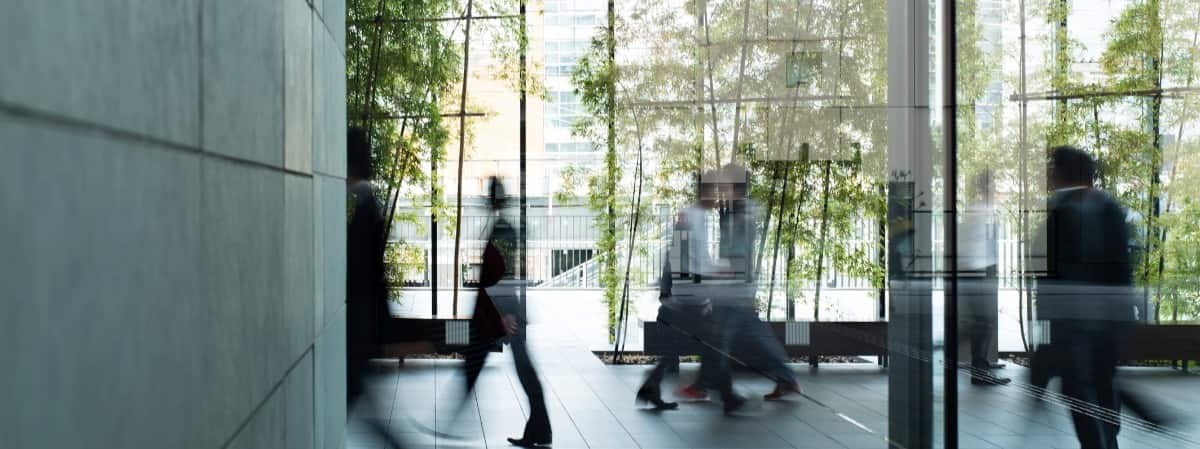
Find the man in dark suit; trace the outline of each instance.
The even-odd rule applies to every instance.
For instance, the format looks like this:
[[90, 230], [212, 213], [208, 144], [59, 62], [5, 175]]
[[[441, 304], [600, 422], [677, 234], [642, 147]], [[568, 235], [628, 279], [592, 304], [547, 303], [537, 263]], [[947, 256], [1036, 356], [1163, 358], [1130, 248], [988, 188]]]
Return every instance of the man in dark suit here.
[[[388, 290], [385, 277], [384, 254], [387, 236], [383, 214], [373, 187], [369, 181], [371, 174], [369, 141], [365, 131], [359, 128], [349, 128], [347, 140], [347, 179], [349, 218], [347, 227], [346, 282], [347, 392], [348, 410], [359, 402], [371, 407], [370, 398], [365, 396], [365, 384], [368, 374], [369, 360], [377, 355], [380, 341], [381, 325], [388, 314]], [[369, 430], [392, 449], [403, 447], [399, 439], [377, 420], [366, 420]]]
[[1049, 321], [1051, 344], [1039, 348], [1034, 369], [1035, 384], [1052, 372], [1062, 376], [1062, 393], [1076, 400], [1071, 412], [1077, 436], [1083, 448], [1116, 448], [1119, 428], [1119, 394], [1115, 380], [1120, 334], [1136, 316], [1133, 290], [1133, 267], [1128, 245], [1130, 235], [1125, 210], [1112, 196], [1093, 186], [1096, 164], [1090, 155], [1074, 147], [1063, 146], [1052, 149], [1049, 170], [1049, 187], [1054, 191], [1049, 201], [1044, 229], [1046, 258], [1045, 277], [1037, 283], [1037, 317]]

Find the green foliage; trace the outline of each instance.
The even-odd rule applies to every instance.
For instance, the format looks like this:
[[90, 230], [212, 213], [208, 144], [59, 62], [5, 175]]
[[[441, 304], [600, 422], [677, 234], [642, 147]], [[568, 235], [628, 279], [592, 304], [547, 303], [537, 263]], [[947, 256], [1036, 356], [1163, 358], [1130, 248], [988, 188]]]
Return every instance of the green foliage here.
[[[463, 20], [446, 20], [464, 14], [467, 2], [459, 0], [390, 1], [358, 0], [347, 4], [347, 114], [351, 125], [363, 126], [371, 132], [374, 182], [385, 191], [383, 202], [390, 219], [425, 226], [414, 213], [395, 213], [398, 204], [428, 204], [430, 213], [451, 233], [459, 218], [444, 198], [442, 183], [448, 146], [457, 147], [458, 132], [451, 133], [448, 128], [455, 125], [465, 126], [463, 132], [466, 143], [475, 138], [469, 122], [460, 122], [459, 118], [444, 119], [443, 112], [460, 108], [464, 63]], [[477, 47], [482, 41], [491, 51], [491, 61], [497, 68], [490, 73], [516, 90], [520, 90], [520, 53], [529, 46], [520, 17], [472, 21], [472, 41]], [[515, 15], [522, 0], [470, 0], [474, 16]], [[524, 80], [531, 95], [539, 95], [542, 89], [535, 63], [526, 60], [529, 71]], [[402, 252], [389, 255], [398, 266], [392, 270], [396, 276], [402, 276], [411, 265]], [[467, 97], [468, 111], [488, 112]], [[397, 248], [410, 248], [399, 242]]]
[[[1197, 162], [1196, 139], [1183, 131], [1185, 126], [1198, 120], [1195, 94], [1171, 97], [1156, 92], [1165, 86], [1191, 86], [1196, 73], [1198, 10], [1200, 3], [1194, 0], [1142, 0], [1130, 2], [1108, 25], [1099, 63], [1103, 76], [1085, 83], [1071, 66], [1082, 46], [1069, 38], [1068, 1], [1046, 0], [1044, 13], [1048, 23], [1065, 25], [1055, 27], [1050, 39], [1048, 62], [1052, 68], [1049, 79], [1053, 92], [1070, 97], [1055, 101], [1054, 115], [1050, 121], [1035, 119], [1030, 128], [1045, 135], [1045, 148], [1067, 143], [1088, 149], [1098, 158], [1098, 186], [1113, 193], [1133, 214], [1134, 237], [1141, 249], [1136, 272], [1138, 282], [1160, 307], [1158, 311], [1194, 316], [1200, 291], [1190, 280], [1196, 277], [1195, 255], [1199, 249], [1194, 231], [1200, 215], [1190, 197], [1195, 193], [1190, 176]], [[1170, 136], [1171, 145], [1162, 136]]]
[[[614, 120], [616, 69], [609, 56], [614, 43], [611, 35], [606, 32], [593, 37], [587, 53], [580, 58], [571, 76], [571, 80], [581, 104], [592, 118], [573, 124], [573, 133], [593, 141], [604, 141], [603, 172], [587, 175], [587, 206], [596, 213], [596, 225], [599, 230], [596, 259], [600, 265], [599, 280], [604, 292], [603, 298], [608, 310], [609, 337], [614, 339], [619, 303], [620, 279], [618, 275], [619, 258], [617, 252], [618, 233], [617, 229], [618, 213], [618, 159]], [[578, 176], [578, 170], [570, 170], [563, 173], [568, 176]]]
[[[736, 161], [751, 170], [751, 195], [764, 212], [771, 205], [772, 217], [759, 223], [766, 247], [783, 246], [781, 261], [791, 247], [797, 254], [789, 268], [780, 264], [780, 278], [788, 269], [796, 283], [815, 280], [817, 253], [824, 251], [827, 270], [879, 280], [882, 272], [875, 249], [852, 245], [846, 238], [863, 217], [883, 217], [883, 198], [875, 174], [885, 171], [886, 115], [882, 109], [856, 106], [886, 104], [886, 7], [866, 0], [813, 5], [807, 2], [773, 1], [767, 6], [737, 1], [708, 1], [705, 13], [695, 9], [695, 2], [687, 2], [682, 10], [661, 2], [633, 2], [624, 6], [610, 41], [607, 28], [598, 29], [589, 51], [578, 64], [571, 80], [588, 116], [575, 125], [576, 134], [606, 144], [602, 168], [589, 174], [577, 169], [564, 172], [564, 185], [580, 185], [580, 176], [588, 176], [587, 203], [599, 214], [600, 254], [613, 254], [627, 239], [627, 223], [650, 209], [632, 210], [633, 167], [642, 148], [649, 165], [643, 203], [677, 210], [694, 200], [698, 173]], [[746, 102], [734, 113], [734, 105], [692, 107], [656, 106], [645, 102], [733, 97], [750, 97], [789, 95], [799, 98], [835, 97], [834, 101]], [[808, 35], [835, 37], [801, 44], [739, 45], [744, 27], [758, 34], [762, 23]], [[812, 80], [783, 90], [782, 84], [798, 51], [821, 65], [810, 70]], [[835, 158], [826, 186], [822, 161], [800, 157], [799, 144], [808, 143], [823, 156]], [[660, 239], [664, 229], [649, 227], [641, 229], [634, 244], [640, 254], [646, 250], [637, 239]], [[614, 304], [618, 277], [602, 273], [610, 306]], [[618, 43], [615, 68], [609, 61], [609, 42]], [[823, 220], [822, 196], [827, 190], [831, 205]], [[819, 245], [822, 222], [832, 244]], [[606, 268], [618, 266], [615, 259], [600, 259]], [[785, 194], [782, 184], [787, 171], [786, 204], [780, 205]], [[580, 194], [569, 188], [560, 199]], [[701, 37], [712, 44], [696, 43], [698, 28]], [[769, 263], [763, 263], [762, 275], [769, 273]], [[742, 23], [747, 14], [754, 25]]]
[[385, 257], [386, 277], [389, 285], [393, 288], [401, 287], [406, 280], [416, 279], [419, 274], [423, 273], [426, 262], [423, 250], [419, 247], [402, 241], [389, 243], [385, 250]]
[[[455, 14], [457, 2], [450, 0], [433, 0], [418, 2], [383, 2], [359, 0], [347, 4], [347, 115], [351, 124], [371, 129], [373, 149], [373, 165], [377, 183], [385, 186], [389, 195], [408, 186], [437, 185], [426, 164], [440, 165], [446, 159], [444, 150], [450, 136], [441, 117], [442, 101], [451, 85], [461, 77], [461, 45], [453, 41], [440, 22], [426, 21], [398, 21], [404, 19], [444, 17]], [[405, 196], [432, 205], [435, 213], [444, 210], [440, 192], [426, 188], [406, 188]]]

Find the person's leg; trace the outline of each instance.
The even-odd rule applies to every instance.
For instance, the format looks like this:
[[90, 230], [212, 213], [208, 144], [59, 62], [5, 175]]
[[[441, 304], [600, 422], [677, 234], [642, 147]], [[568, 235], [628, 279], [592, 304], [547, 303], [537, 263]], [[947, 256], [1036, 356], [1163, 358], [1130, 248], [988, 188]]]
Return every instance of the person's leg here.
[[1071, 407], [1072, 422], [1082, 448], [1107, 448], [1110, 442], [1108, 436], [1108, 426], [1099, 416], [1101, 402], [1097, 388], [1093, 346], [1080, 328], [1071, 326], [1069, 335], [1055, 336], [1055, 344], [1060, 345], [1062, 361], [1062, 388], [1065, 395], [1076, 401]]
[[636, 393], [636, 400], [639, 402], [648, 402], [654, 405], [655, 409], [672, 409], [677, 408], [678, 404], [674, 402], [667, 402], [662, 397], [661, 384], [666, 374], [674, 368], [676, 371], [680, 362], [678, 354], [661, 355], [656, 364], [650, 371], [646, 379], [643, 384]]
[[1099, 406], [1109, 413], [1105, 414], [1111, 418], [1105, 420], [1104, 426], [1107, 448], [1116, 449], [1118, 445], [1117, 436], [1120, 430], [1121, 395], [1115, 380], [1117, 362], [1119, 357], [1115, 350], [1116, 344], [1114, 335], [1099, 335], [1091, 346], [1095, 387]]
[[720, 394], [726, 413], [730, 412], [739, 408], [745, 403], [745, 399], [736, 394], [733, 388], [731, 364], [731, 356], [736, 356], [733, 351], [734, 344], [749, 326], [750, 322], [747, 312], [754, 313], [752, 309], [740, 307], [725, 307], [719, 319], [720, 325], [717, 330], [719, 334], [719, 353], [715, 354], [718, 362], [717, 367], [712, 373], [714, 386]]
[[1058, 336], [1067, 334], [1065, 326], [1056, 321], [1049, 322], [1051, 340], [1037, 346], [1030, 360], [1030, 383], [1034, 391], [1033, 397], [1038, 405], [1042, 399], [1051, 379], [1055, 377], [1061, 377], [1063, 370], [1064, 350], [1060, 349], [1061, 344], [1057, 341]]
[[639, 390], [644, 391], [652, 392], [659, 395], [661, 391], [661, 384], [672, 365], [679, 365], [679, 357], [673, 354], [669, 355], [664, 354], [659, 357], [655, 365], [649, 372], [645, 380]]
[[530, 415], [525, 427], [521, 440], [528, 443], [543, 444], [551, 443], [552, 432], [541, 384], [529, 354], [526, 336], [526, 330], [523, 325], [516, 333], [510, 337], [510, 346], [518, 379], [527, 396], [530, 406]]
[[768, 324], [754, 317], [754, 327], [758, 329], [758, 335], [756, 340], [759, 344], [760, 350], [765, 353], [768, 364], [769, 372], [775, 376], [775, 381], [781, 385], [798, 389], [798, 381], [792, 369], [787, 365], [788, 357], [785, 349]]
[[976, 315], [970, 319], [969, 339], [969, 343], [971, 363], [971, 377], [972, 383], [986, 382], [990, 377], [991, 364], [988, 359], [988, 353], [990, 348], [992, 331], [990, 327], [983, 317]]
[[[364, 351], [358, 348], [348, 348], [348, 353], [353, 354], [348, 358], [347, 373], [347, 411], [352, 410], [358, 407], [365, 407], [371, 410], [377, 410], [377, 405], [374, 400], [366, 391], [366, 385], [368, 377], [369, 361]], [[387, 428], [383, 419], [371, 418], [359, 420], [376, 439], [391, 449], [400, 449], [404, 447], [396, 435]]]
[[720, 392], [723, 398], [728, 392], [732, 391], [732, 383], [730, 367], [730, 362], [727, 355], [731, 349], [733, 340], [736, 334], [733, 328], [735, 319], [732, 311], [723, 307], [719, 307], [714, 310], [715, 317], [711, 342], [712, 348], [707, 348], [707, 353], [703, 355], [700, 376], [697, 383]]
[[723, 357], [712, 349], [721, 345], [721, 330], [724, 325], [719, 318], [724, 315], [722, 309], [717, 308], [706, 314], [699, 310], [692, 310], [682, 314], [681, 323], [683, 330], [695, 336], [690, 340], [698, 340], [702, 343], [697, 344], [701, 365], [695, 381], [679, 392], [690, 399], [702, 399], [707, 397], [706, 391], [710, 389], [719, 389], [721, 374], [720, 362]]
[[[674, 351], [673, 345], [668, 344], [670, 353], [661, 355], [654, 366], [649, 372], [638, 393], [638, 398], [650, 401], [650, 397], [661, 399], [661, 384], [666, 375], [673, 370], [677, 372], [679, 363], [679, 356]], [[674, 329], [676, 318], [667, 306], [660, 306], [658, 313], [659, 335], [676, 343], [681, 343], [687, 341], [685, 336]], [[643, 392], [647, 397], [643, 399]]]
[[[400, 439], [386, 424], [387, 420], [383, 419], [370, 419], [365, 421], [371, 433], [373, 433], [376, 439], [384, 444], [386, 448], [393, 449], [402, 449], [406, 446]], [[367, 392], [359, 396], [359, 403], [374, 410], [383, 410], [377, 400]], [[366, 374], [365, 378], [369, 378], [376, 375], [371, 374]]]
[[463, 370], [464, 382], [461, 396], [453, 414], [454, 420], [457, 421], [457, 417], [462, 413], [470, 402], [470, 396], [474, 390], [490, 351], [490, 344], [482, 341], [475, 341], [459, 352], [464, 358]]
[[787, 364], [788, 357], [785, 349], [768, 323], [762, 321], [752, 309], [746, 314], [742, 340], [747, 341], [746, 350], [756, 352], [755, 357], [750, 357], [758, 360], [757, 366], [777, 384], [773, 392], [766, 394], [763, 399], [771, 400], [780, 399], [788, 395], [799, 391], [799, 386], [795, 374]]

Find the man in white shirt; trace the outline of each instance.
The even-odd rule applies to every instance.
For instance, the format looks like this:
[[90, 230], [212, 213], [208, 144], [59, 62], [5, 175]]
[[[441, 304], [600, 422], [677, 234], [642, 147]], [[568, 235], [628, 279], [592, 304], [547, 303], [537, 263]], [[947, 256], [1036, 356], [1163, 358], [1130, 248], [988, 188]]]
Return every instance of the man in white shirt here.
[[983, 386], [1008, 384], [1012, 379], [992, 376], [990, 354], [996, 338], [998, 290], [997, 251], [998, 215], [993, 202], [993, 173], [988, 169], [976, 175], [971, 185], [970, 198], [958, 230], [957, 273], [959, 277], [959, 324], [969, 340], [972, 384]]

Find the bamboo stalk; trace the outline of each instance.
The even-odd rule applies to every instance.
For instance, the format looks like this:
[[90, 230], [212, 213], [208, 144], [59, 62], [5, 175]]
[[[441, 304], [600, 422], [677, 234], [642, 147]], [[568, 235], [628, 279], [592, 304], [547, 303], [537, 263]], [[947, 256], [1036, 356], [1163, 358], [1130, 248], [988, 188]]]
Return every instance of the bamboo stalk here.
[[[462, 194], [464, 162], [466, 158], [465, 149], [465, 128], [466, 120], [464, 116], [459, 118], [459, 151], [457, 167], [457, 182], [455, 229], [455, 239], [452, 268], [453, 272], [452, 316], [458, 317], [458, 299], [461, 280], [460, 255], [462, 212]], [[471, 20], [473, 0], [468, 0], [465, 17], [463, 61], [463, 72], [459, 114], [466, 114], [467, 89], [469, 77], [469, 57]]]

